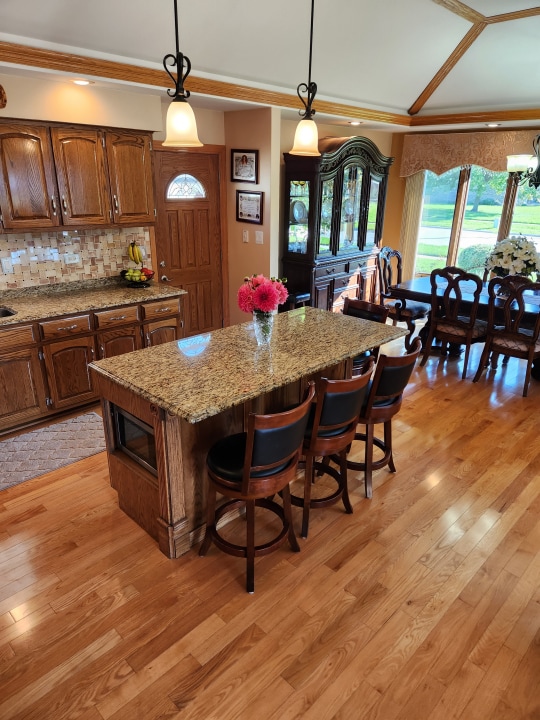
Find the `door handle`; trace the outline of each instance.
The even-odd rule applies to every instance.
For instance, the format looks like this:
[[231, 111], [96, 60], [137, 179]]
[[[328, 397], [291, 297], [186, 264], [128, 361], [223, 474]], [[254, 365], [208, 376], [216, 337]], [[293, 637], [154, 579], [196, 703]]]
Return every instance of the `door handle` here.
[[169, 278], [165, 275], [162, 275], [161, 277], [161, 281], [166, 282], [171, 282]]

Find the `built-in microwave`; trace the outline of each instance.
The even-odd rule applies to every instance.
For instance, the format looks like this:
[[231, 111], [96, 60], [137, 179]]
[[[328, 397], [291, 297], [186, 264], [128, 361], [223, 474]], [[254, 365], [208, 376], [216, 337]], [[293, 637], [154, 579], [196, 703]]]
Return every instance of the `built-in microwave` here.
[[157, 464], [155, 438], [153, 428], [141, 420], [119, 407], [113, 404], [112, 408], [115, 431], [115, 442], [116, 448], [123, 452], [133, 460], [153, 474], [157, 476]]

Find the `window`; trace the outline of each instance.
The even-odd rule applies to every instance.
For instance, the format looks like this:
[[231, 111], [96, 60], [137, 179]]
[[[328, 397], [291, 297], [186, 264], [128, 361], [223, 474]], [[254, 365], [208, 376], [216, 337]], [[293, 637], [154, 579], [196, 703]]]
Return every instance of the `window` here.
[[196, 178], [191, 175], [183, 173], [179, 175], [172, 180], [168, 187], [166, 196], [167, 200], [204, 198], [207, 196], [203, 186]]
[[510, 229], [510, 235], [517, 235], [521, 234], [527, 237], [535, 243], [540, 252], [540, 190], [530, 186], [527, 184], [518, 187]]
[[[499, 237], [506, 237], [509, 233], [504, 230], [510, 227], [513, 208], [513, 193], [509, 192], [512, 183], [507, 172], [496, 172], [477, 166], [468, 166], [461, 168], [455, 168], [439, 176], [430, 171], [426, 171], [421, 222], [418, 239], [415, 270], [416, 276], [429, 274], [433, 268], [455, 265], [482, 276], [487, 255]], [[537, 221], [538, 240], [540, 241], [540, 206]], [[512, 232], [520, 232], [512, 227]]]

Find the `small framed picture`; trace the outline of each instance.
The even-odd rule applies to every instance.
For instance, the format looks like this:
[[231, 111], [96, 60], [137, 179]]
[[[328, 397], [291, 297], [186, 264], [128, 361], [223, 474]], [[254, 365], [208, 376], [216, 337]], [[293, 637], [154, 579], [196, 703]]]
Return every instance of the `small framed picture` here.
[[263, 220], [263, 200], [264, 192], [258, 192], [244, 191], [236, 190], [236, 220], [239, 222], [246, 222], [258, 224], [262, 224]]
[[231, 152], [231, 181], [235, 182], [258, 183], [258, 150], [243, 150], [233, 149]]

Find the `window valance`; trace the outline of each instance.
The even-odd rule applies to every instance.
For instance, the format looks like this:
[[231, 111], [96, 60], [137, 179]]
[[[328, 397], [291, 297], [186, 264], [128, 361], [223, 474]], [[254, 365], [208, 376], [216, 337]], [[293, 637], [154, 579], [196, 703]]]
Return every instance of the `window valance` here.
[[532, 141], [539, 133], [540, 129], [512, 130], [513, 131], [425, 134], [413, 134], [405, 136], [400, 171], [400, 176], [406, 177], [423, 170], [430, 170], [439, 175], [453, 168], [465, 165], [477, 165], [495, 171], [506, 171], [507, 154], [533, 154]]

